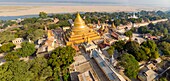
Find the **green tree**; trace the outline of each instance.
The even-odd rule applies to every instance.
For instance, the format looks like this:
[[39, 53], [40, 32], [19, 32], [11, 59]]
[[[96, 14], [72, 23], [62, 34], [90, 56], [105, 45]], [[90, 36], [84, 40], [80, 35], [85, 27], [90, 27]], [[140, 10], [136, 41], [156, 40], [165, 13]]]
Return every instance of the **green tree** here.
[[20, 45], [23, 47], [17, 50], [17, 51], [20, 56], [25, 57], [32, 55], [32, 54], [36, 51], [35, 46], [33, 43], [25, 42], [24, 42]]
[[3, 26], [3, 28], [7, 28], [5, 27], [11, 26], [16, 24], [18, 24], [14, 21], [9, 20], [5, 22]]
[[136, 23], [138, 21], [134, 18], [130, 18], [129, 21], [133, 23]]
[[125, 41], [121, 40], [120, 41], [116, 41], [114, 45], [115, 48], [118, 52], [122, 53], [122, 52], [124, 49]]
[[15, 46], [14, 44], [10, 42], [11, 43], [3, 44], [0, 48], [1, 52], [9, 52], [13, 50]]
[[129, 37], [130, 42], [131, 41], [133, 34], [131, 30], [128, 31], [124, 33], [127, 37]]
[[161, 41], [165, 41], [170, 43], [170, 35], [165, 35], [162, 39], [161, 37]]
[[50, 24], [48, 28], [50, 29], [54, 29], [59, 28], [59, 25], [55, 24]]
[[163, 77], [158, 80], [160, 81], [168, 81], [167, 78]]
[[1, 66], [0, 67], [1, 70], [0, 73], [1, 71], [0, 76], [0, 80], [5, 81], [30, 81], [34, 75], [29, 71], [29, 66], [24, 61], [20, 61], [16, 60], [17, 61], [12, 61], [8, 62]]
[[[53, 76], [52, 74], [57, 72], [55, 71], [53, 71], [51, 66], [48, 65], [47, 61], [48, 60], [43, 57], [37, 57], [32, 60], [26, 61], [28, 62], [16, 60], [12, 61], [9, 61], [4, 64], [1, 66], [0, 67], [0, 80], [5, 81], [44, 81], [48, 80]], [[54, 80], [53, 77], [50, 81]]]
[[150, 53], [148, 57], [151, 59], [152, 58], [158, 58], [159, 57], [159, 53], [158, 48], [156, 44], [153, 40], [147, 40], [147, 41], [142, 43], [141, 46], [145, 47], [150, 49]]
[[107, 50], [107, 51], [110, 56], [111, 57], [114, 53], [115, 48], [112, 46], [108, 49]]
[[12, 61], [19, 60], [19, 56], [15, 53], [17, 52], [10, 52], [6, 55], [5, 55], [4, 59], [7, 61]]
[[47, 13], [43, 12], [40, 12], [39, 15], [40, 18], [47, 18], [48, 14], [47, 16]]
[[31, 39], [31, 40], [35, 41], [41, 38], [42, 38], [45, 33], [46, 32], [42, 29], [37, 29], [35, 30], [27, 36], [27, 39]]
[[151, 53], [149, 52], [151, 51], [147, 48], [142, 48], [144, 49], [140, 48], [138, 52], [135, 54], [134, 55], [137, 61], [138, 60], [139, 61], [148, 60], [148, 57], [147, 54], [148, 56], [147, 52]]
[[52, 68], [55, 73], [53, 73], [53, 77], [56, 78], [54, 79], [58, 81], [60, 76], [59, 77], [60, 74], [58, 73], [62, 72], [62, 76], [66, 76], [66, 74], [70, 71], [67, 70], [69, 65], [74, 61], [73, 58], [74, 57], [76, 52], [72, 47], [68, 46], [66, 47], [59, 47], [55, 49], [52, 53], [50, 59], [49, 57], [48, 63]]
[[126, 25], [129, 23], [126, 19], [121, 19], [121, 24]]
[[139, 43], [138, 43], [135, 41], [130, 41], [125, 44], [124, 49], [129, 53], [133, 55], [134, 55], [139, 51], [139, 47], [140, 47]]
[[40, 76], [41, 78], [39, 79], [44, 80], [48, 78], [48, 77], [52, 76], [52, 74], [53, 72], [51, 67], [49, 66], [45, 68], [40, 72]]
[[150, 32], [146, 26], [142, 26], [138, 28], [138, 32], [141, 34], [145, 34]]
[[15, 35], [11, 33], [11, 32], [7, 30], [8, 31], [0, 32], [0, 36], [1, 40], [0, 38], [0, 43], [7, 43], [13, 40], [14, 38], [15, 40]]
[[121, 20], [119, 19], [115, 19], [114, 22], [115, 25], [118, 26], [121, 24]]
[[164, 35], [167, 35], [168, 33], [168, 29], [166, 28], [165, 27], [162, 31]]
[[155, 26], [153, 23], [149, 23], [148, 27], [151, 27], [149, 28], [154, 29], [154, 25]]
[[170, 43], [163, 41], [165, 42], [161, 42], [159, 45], [159, 49], [163, 52], [164, 55], [170, 55]]
[[136, 78], [139, 70], [139, 66], [138, 62], [135, 58], [135, 57], [130, 54], [123, 54], [120, 59], [121, 63], [120, 61], [120, 65], [124, 67], [125, 69], [125, 71], [124, 71], [126, 75], [130, 78]]
[[56, 24], [60, 27], [70, 26], [70, 23], [66, 20], [61, 20], [63, 21], [60, 21]]

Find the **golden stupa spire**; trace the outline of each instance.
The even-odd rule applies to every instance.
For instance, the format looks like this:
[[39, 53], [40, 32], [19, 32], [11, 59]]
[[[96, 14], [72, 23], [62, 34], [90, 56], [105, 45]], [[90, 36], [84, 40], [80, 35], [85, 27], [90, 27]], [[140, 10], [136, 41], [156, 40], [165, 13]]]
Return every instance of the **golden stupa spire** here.
[[81, 17], [79, 13], [77, 13], [77, 15], [74, 21], [74, 25], [71, 30], [71, 34], [69, 33], [67, 33], [71, 35], [69, 36], [66, 35], [66, 36], [68, 40], [66, 41], [67, 45], [73, 45], [75, 42], [75, 44], [79, 44], [84, 42], [88, 42], [93, 40], [100, 39], [100, 37], [97, 33], [92, 30], [86, 25], [84, 21]]
[[77, 13], [76, 19], [74, 21], [74, 26], [77, 27], [84, 27], [85, 26], [85, 22], [84, 21], [81, 17], [79, 13]]
[[89, 29], [86, 25], [84, 21], [81, 17], [79, 13], [77, 13], [77, 15], [74, 21], [74, 28], [73, 26], [72, 31], [75, 35], [87, 33], [89, 32]]

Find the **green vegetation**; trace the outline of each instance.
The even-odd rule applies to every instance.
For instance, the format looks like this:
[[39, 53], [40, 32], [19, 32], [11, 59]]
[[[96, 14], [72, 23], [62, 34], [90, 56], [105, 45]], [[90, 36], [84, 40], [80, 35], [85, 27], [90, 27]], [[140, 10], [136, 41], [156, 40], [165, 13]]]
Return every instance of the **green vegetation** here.
[[35, 46], [33, 43], [25, 42], [23, 42], [21, 46], [23, 47], [19, 49], [17, 49], [17, 54], [18, 54], [23, 57], [26, 57], [31, 55], [36, 51]]
[[40, 12], [39, 15], [40, 18], [47, 18], [48, 14], [47, 16], [47, 13], [43, 12]]
[[169, 81], [164, 77], [163, 77], [158, 80], [160, 81]]
[[108, 49], [107, 50], [108, 53], [111, 57], [114, 53], [114, 49], [116, 49], [112, 46]]
[[149, 40], [145, 42], [144, 42], [140, 45], [136, 42], [132, 42], [126, 43], [125, 48], [126, 49], [128, 53], [132, 54], [138, 61], [147, 60], [154, 58], [158, 58], [159, 56], [159, 54], [157, 46], [154, 41]]
[[120, 41], [116, 41], [114, 45], [113, 45], [118, 52], [122, 53], [122, 52], [124, 49], [124, 45], [126, 44], [125, 41], [121, 40]]
[[61, 20], [63, 21], [59, 21], [57, 25], [60, 27], [63, 27], [70, 26], [70, 25], [68, 21], [69, 20]]
[[125, 69], [125, 71], [124, 71], [126, 75], [130, 78], [136, 78], [138, 73], [139, 67], [138, 61], [135, 59], [135, 57], [130, 54], [123, 54], [120, 59], [121, 63], [120, 61], [120, 65], [124, 67]]
[[43, 36], [45, 32], [43, 29], [38, 29], [34, 31], [27, 36], [27, 39], [31, 39], [31, 40], [35, 41], [43, 37]]
[[12, 33], [8, 31], [3, 31], [5, 32], [0, 33], [0, 43], [8, 43], [8, 42], [13, 40], [14, 38], [15, 40], [15, 35]]
[[3, 28], [5, 28], [9, 26], [16, 25], [18, 24], [14, 21], [8, 20], [8, 22], [7, 20], [3, 26]]
[[13, 43], [6, 43], [8, 44], [3, 44], [0, 48], [0, 52], [9, 52], [13, 50], [15, 46]]
[[4, 56], [6, 57], [4, 57], [6, 61], [14, 61], [19, 59], [19, 57], [17, 53], [18, 52], [10, 52], [6, 55]]
[[[160, 54], [159, 53], [158, 48], [155, 42], [151, 40], [147, 40], [147, 41], [142, 43], [142, 44], [137, 43], [136, 41], [129, 41], [125, 43], [124, 41], [118, 41], [113, 44], [113, 47], [120, 53], [126, 52], [133, 55], [134, 56], [136, 60], [141, 61], [147, 60], [154, 59], [158, 58]], [[111, 53], [111, 52], [115, 50], [111, 48], [111, 49], [106, 50]], [[166, 45], [166, 49], [163, 50], [169, 51], [169, 47], [167, 46]], [[165, 48], [160, 45], [161, 48], [163, 48], [161, 49]]]
[[118, 19], [114, 20], [114, 22], [115, 26], [119, 26], [121, 24], [121, 20], [119, 19]]
[[138, 28], [138, 33], [143, 34], [150, 33], [152, 31], [148, 31], [150, 30], [145, 26], [142, 26]]
[[48, 28], [50, 29], [54, 29], [60, 27], [59, 25], [55, 24], [50, 24]]
[[69, 46], [70, 47], [64, 47], [62, 48], [60, 47], [56, 49], [52, 52], [51, 56], [48, 61], [48, 63], [52, 68], [55, 73], [53, 73], [53, 76], [56, 81], [59, 81], [60, 80], [60, 76], [59, 76], [61, 73], [64, 79], [64, 81], [67, 81], [68, 79], [69, 73], [68, 66], [74, 61], [73, 58], [74, 57], [76, 52], [73, 48]]
[[170, 43], [163, 41], [165, 42], [161, 42], [159, 45], [159, 49], [163, 52], [164, 55], [170, 55]]
[[130, 42], [133, 35], [132, 31], [130, 30], [126, 32], [125, 31], [125, 36], [129, 37]]
[[156, 24], [151, 23], [147, 26], [142, 26], [138, 28], [138, 33], [143, 34], [149, 33], [155, 36], [157, 36], [168, 35], [170, 31], [169, 32], [170, 28], [170, 21], [165, 21], [167, 22], [160, 22]]
[[[0, 38], [2, 38], [2, 40], [0, 40], [0, 43], [3, 43], [8, 42], [18, 37], [26, 39], [30, 39], [34, 41], [37, 41], [37, 39], [43, 37], [41, 36], [45, 35], [44, 29], [45, 25], [48, 29], [54, 29], [59, 27], [70, 26], [68, 19], [74, 19], [76, 15], [67, 13], [65, 14], [53, 14], [52, 16], [48, 16], [47, 13], [43, 12], [39, 12], [39, 17], [35, 18], [36, 17], [30, 18], [25, 18], [21, 23], [17, 23], [12, 21], [0, 21], [0, 25], [2, 22], [6, 28], [7, 24], [8, 25], [10, 26], [16, 24], [23, 25], [23, 27], [5, 31], [0, 33]], [[144, 22], [148, 22], [150, 20], [155, 20], [165, 18], [169, 17], [168, 16], [168, 12], [156, 11], [158, 12], [150, 11], [142, 11], [138, 13], [136, 13], [134, 14], [140, 18], [134, 19], [132, 18], [129, 19], [128, 17], [133, 15], [133, 13], [117, 12], [113, 13], [109, 13], [91, 12], [87, 12], [81, 15], [85, 20], [86, 23], [98, 23], [98, 19], [101, 23], [106, 23], [110, 24], [114, 23], [115, 25], [116, 26], [130, 24], [128, 23], [134, 22], [138, 23], [144, 21]], [[158, 35], [167, 34], [168, 31], [169, 33], [170, 27], [169, 29], [170, 25], [169, 22], [165, 22], [167, 23], [162, 23], [154, 25], [153, 24], [148, 27], [147, 28], [149, 31], [150, 32], [144, 30], [147, 29], [145, 28], [142, 29], [138, 28], [141, 30], [140, 33], [150, 33], [154, 35]], [[54, 24], [52, 19], [49, 18], [58, 18], [59, 20], [59, 22], [55, 24]], [[40, 31], [41, 32], [37, 35], [36, 31]], [[5, 28], [4, 27], [0, 27], [3, 28]], [[162, 24], [164, 25], [159, 25]], [[140, 17], [139, 16], [140, 14]], [[151, 26], [153, 27], [150, 27]]]
[[[53, 14], [52, 16], [48, 16], [45, 12], [40, 12], [39, 17], [35, 18], [28, 18], [24, 19], [21, 23], [17, 23], [12, 21], [0, 21], [0, 24], [4, 24], [1, 28], [5, 28], [8, 26], [14, 26], [18, 24], [23, 27], [16, 27], [12, 28], [0, 33], [0, 39], [1, 37], [0, 43], [5, 43], [0, 48], [0, 52], [5, 52], [8, 54], [4, 57], [7, 62], [0, 67], [0, 80], [5, 81], [60, 81], [61, 76], [64, 81], [69, 81], [69, 70], [68, 68], [73, 61], [73, 57], [74, 57], [76, 52], [73, 48], [68, 46], [66, 47], [58, 47], [49, 55], [48, 59], [44, 58], [45, 57], [40, 58], [36, 57], [28, 62], [22, 61], [19, 60], [19, 57], [25, 57], [30, 56], [34, 54], [36, 50], [34, 44], [26, 42], [22, 43], [22, 48], [15, 50], [12, 49], [16, 46], [11, 43], [7, 43], [18, 37], [26, 39], [30, 39], [34, 41], [34, 42], [43, 37], [46, 33], [44, 30], [45, 26], [49, 29], [54, 29], [59, 27], [70, 26], [68, 19], [75, 19], [75, 14]], [[139, 66], [138, 61], [146, 61], [152, 59], [159, 58], [159, 51], [160, 51], [165, 55], [170, 55], [170, 28], [170, 21], [166, 21], [168, 22], [163, 22], [155, 24], [151, 23], [147, 26], [138, 28], [138, 33], [144, 34], [149, 33], [155, 36], [164, 36], [158, 41], [154, 41], [148, 40], [139, 45], [136, 41], [131, 41], [132, 36], [132, 32], [137, 32], [135, 28], [132, 29], [126, 32], [125, 35], [128, 36], [130, 41], [127, 42], [123, 41], [118, 41], [113, 44], [107, 51], [110, 56], [114, 54], [114, 50], [117, 50], [120, 54], [120, 65], [125, 68], [125, 73], [128, 77], [132, 78], [136, 78], [138, 72]], [[85, 19], [85, 23], [98, 23], [98, 19], [102, 23], [115, 24], [115, 26], [126, 25], [130, 23], [141, 23], [142, 21], [147, 22], [164, 18], [168, 18], [169, 14], [164, 12], [158, 11], [157, 12], [151, 11], [142, 11], [138, 13], [135, 13], [139, 18], [136, 19], [132, 18], [129, 19], [128, 17], [133, 15], [133, 13], [118, 12], [112, 13], [108, 13], [88, 12], [80, 15]], [[55, 24], [51, 18], [58, 18], [60, 21]], [[163, 81], [167, 80], [161, 79]], [[158, 48], [157, 46], [158, 43]], [[159, 50], [158, 49], [159, 46]]]
[[71, 47], [59, 47], [54, 50], [48, 59], [46, 59], [43, 57], [37, 57], [32, 60], [27, 61], [29, 62], [21, 61], [17, 60], [18, 58], [14, 52], [10, 53], [4, 58], [8, 61], [6, 63], [1, 66], [0, 67], [0, 80], [3, 81], [60, 81], [60, 75], [62, 76], [64, 81], [68, 81], [69, 76], [69, 72], [68, 68], [70, 64], [74, 61], [73, 58], [75, 54], [76, 51]]
[[166, 35], [162, 38], [161, 39], [160, 41], [162, 41], [160, 42], [165, 41], [170, 43], [170, 35]]
[[155, 42], [151, 40], [147, 40], [147, 41], [142, 43], [141, 46], [146, 47], [144, 48], [149, 48], [150, 52], [147, 56], [151, 59], [152, 58], [158, 58], [160, 54], [159, 53], [158, 48]]
[[135, 41], [131, 41], [127, 42], [124, 46], [124, 49], [130, 54], [136, 55], [135, 54], [139, 49], [140, 45]]

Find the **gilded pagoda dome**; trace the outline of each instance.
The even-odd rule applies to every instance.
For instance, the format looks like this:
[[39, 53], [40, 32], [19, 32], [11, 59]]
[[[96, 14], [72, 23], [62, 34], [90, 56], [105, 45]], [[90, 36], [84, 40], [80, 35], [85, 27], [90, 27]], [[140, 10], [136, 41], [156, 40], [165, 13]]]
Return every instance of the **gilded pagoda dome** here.
[[84, 34], [88, 33], [90, 29], [88, 28], [84, 21], [81, 17], [79, 13], [77, 13], [77, 16], [75, 20], [74, 21], [74, 27], [72, 28], [72, 32], [73, 31], [75, 35]]

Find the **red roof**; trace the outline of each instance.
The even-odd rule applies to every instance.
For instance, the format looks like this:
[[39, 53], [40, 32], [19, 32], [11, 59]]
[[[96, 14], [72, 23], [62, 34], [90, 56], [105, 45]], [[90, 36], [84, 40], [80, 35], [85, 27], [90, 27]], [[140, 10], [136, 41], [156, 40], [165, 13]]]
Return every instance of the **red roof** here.
[[111, 35], [112, 36], [117, 39], [118, 39], [118, 34], [116, 32], [112, 32]]

